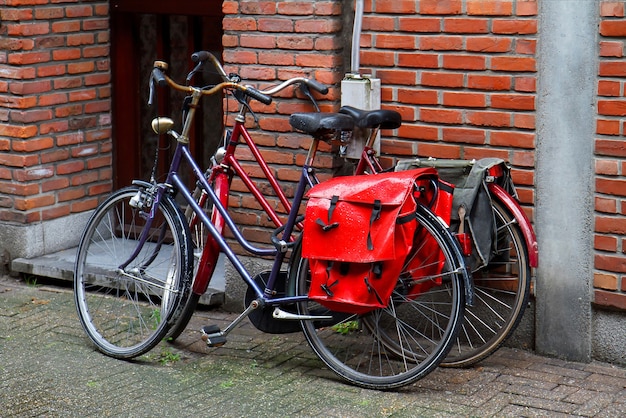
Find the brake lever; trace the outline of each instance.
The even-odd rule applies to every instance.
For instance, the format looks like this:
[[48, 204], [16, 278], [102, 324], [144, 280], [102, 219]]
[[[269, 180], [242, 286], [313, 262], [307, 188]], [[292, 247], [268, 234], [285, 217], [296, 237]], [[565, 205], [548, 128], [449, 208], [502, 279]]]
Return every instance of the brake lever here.
[[246, 96], [245, 93], [239, 90], [234, 90], [236, 91], [232, 91], [232, 95], [234, 96], [236, 100], [246, 108], [248, 113], [250, 113], [253, 117], [256, 124], [258, 125], [259, 121], [258, 117], [257, 116], [250, 106]]
[[310, 99], [318, 113], [320, 112], [320, 109], [317, 102], [310, 91], [309, 87], [305, 84], [300, 83], [299, 86], [300, 89], [305, 96]]
[[151, 75], [149, 82], [149, 94], [148, 103], [147, 101], [148, 106], [152, 106], [154, 102], [156, 88], [155, 90], [155, 81], [153, 76]]
[[200, 61], [194, 68], [191, 72], [189, 72], [186, 78], [186, 85], [189, 86], [191, 81], [191, 80], [196, 73], [200, 71], [203, 66], [205, 61]]

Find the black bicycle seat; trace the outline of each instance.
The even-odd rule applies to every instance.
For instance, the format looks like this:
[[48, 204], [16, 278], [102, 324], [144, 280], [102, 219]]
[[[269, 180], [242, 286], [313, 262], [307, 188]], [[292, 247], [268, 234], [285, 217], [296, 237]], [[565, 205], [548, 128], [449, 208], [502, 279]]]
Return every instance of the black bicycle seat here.
[[338, 113], [295, 113], [290, 116], [289, 121], [290, 125], [295, 129], [317, 137], [326, 134], [330, 131], [340, 132], [341, 131], [351, 131], [354, 127], [354, 122], [351, 116]]
[[377, 127], [381, 129], [397, 129], [401, 124], [401, 114], [392, 110], [364, 110], [349, 106], [342, 106], [339, 113], [348, 115], [353, 118], [357, 127], [362, 128], [367, 128], [369, 129]]

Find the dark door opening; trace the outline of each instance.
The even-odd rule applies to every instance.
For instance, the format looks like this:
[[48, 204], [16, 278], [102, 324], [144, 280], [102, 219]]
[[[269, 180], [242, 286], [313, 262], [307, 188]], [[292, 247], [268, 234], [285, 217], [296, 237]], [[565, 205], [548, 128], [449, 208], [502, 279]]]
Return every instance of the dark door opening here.
[[[114, 188], [124, 187], [136, 178], [148, 180], [151, 174], [157, 147], [159, 148], [159, 163], [157, 177], [166, 171], [170, 153], [174, 144], [170, 138], [159, 137], [150, 129], [150, 120], [159, 115], [172, 117], [176, 123], [176, 130], [180, 130], [183, 95], [160, 88], [158, 102], [151, 107], [147, 106], [149, 77], [154, 60], [162, 60], [169, 64], [169, 75], [178, 82], [183, 82], [192, 65], [190, 57], [193, 52], [203, 49], [212, 52], [219, 58], [222, 54], [222, 18], [221, 3], [210, 0], [195, 0], [191, 2], [167, 2], [160, 0], [112, 0], [111, 5], [111, 43], [113, 118], [113, 170]], [[222, 95], [204, 98], [196, 116], [191, 138], [190, 149], [196, 160], [206, 166], [220, 142], [223, 130]], [[213, 84], [219, 81], [209, 70], [194, 79], [194, 84], [200, 85]]]

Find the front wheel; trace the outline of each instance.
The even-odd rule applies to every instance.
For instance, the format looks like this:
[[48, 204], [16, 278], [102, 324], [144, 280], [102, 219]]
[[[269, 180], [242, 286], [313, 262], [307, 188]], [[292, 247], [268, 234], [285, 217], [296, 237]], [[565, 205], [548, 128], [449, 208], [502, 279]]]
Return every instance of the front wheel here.
[[[115, 192], [98, 207], [88, 222], [79, 244], [74, 273], [75, 302], [81, 323], [87, 334], [100, 351], [112, 357], [127, 359], [144, 354], [158, 344], [168, 331], [171, 320], [179, 313], [181, 305], [189, 295], [192, 267], [191, 244], [182, 213], [168, 196], [163, 197], [150, 225], [146, 223], [151, 209], [151, 198], [143, 187], [131, 186]], [[140, 245], [140, 236], [145, 231], [145, 241]], [[131, 259], [132, 255], [137, 249], [141, 250]]]
[[[334, 312], [315, 302], [309, 301], [298, 304], [298, 312], [303, 315], [330, 315], [333, 320], [301, 321], [302, 328], [308, 342], [320, 359], [332, 370], [347, 381], [362, 387], [376, 389], [390, 389], [410, 384], [430, 373], [445, 357], [454, 341], [463, 316], [465, 303], [464, 282], [463, 276], [465, 265], [449, 232], [429, 209], [419, 206], [416, 213], [418, 225], [414, 247], [408, 256], [393, 293], [386, 308], [378, 309], [363, 315]], [[296, 295], [307, 295], [311, 280], [308, 262], [295, 250], [290, 275], [295, 281]]]

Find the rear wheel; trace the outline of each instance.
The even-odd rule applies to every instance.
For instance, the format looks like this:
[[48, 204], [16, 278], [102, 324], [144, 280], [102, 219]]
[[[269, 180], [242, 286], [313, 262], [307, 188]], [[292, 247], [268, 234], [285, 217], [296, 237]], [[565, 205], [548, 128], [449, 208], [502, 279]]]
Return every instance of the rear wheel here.
[[[409, 384], [425, 376], [435, 368], [447, 354], [454, 340], [463, 315], [464, 301], [463, 261], [457, 251], [452, 237], [442, 223], [426, 208], [418, 206], [417, 215], [418, 226], [415, 246], [409, 255], [387, 307], [361, 315], [334, 312], [317, 303], [310, 301], [298, 304], [298, 312], [303, 315], [329, 315], [333, 320], [302, 321], [302, 327], [308, 343], [323, 362], [338, 375], [352, 383], [366, 388], [389, 389]], [[295, 277], [295, 287], [298, 295], [307, 295], [310, 284], [310, 272], [307, 259], [301, 259], [296, 251], [290, 276]], [[428, 251], [422, 244], [428, 242]]]
[[453, 347], [446, 359], [441, 363], [445, 366], [466, 367], [475, 364], [490, 355], [501, 346], [517, 327], [523, 315], [530, 293], [531, 272], [528, 260], [528, 251], [519, 225], [513, 216], [500, 202], [493, 200], [492, 205], [496, 226], [496, 232], [491, 259], [488, 265], [473, 273], [475, 296], [474, 306], [467, 306], [461, 330]]
[[[144, 354], [160, 342], [170, 327], [168, 323], [179, 314], [182, 305], [189, 295], [191, 276], [191, 246], [182, 213], [167, 195], [161, 199], [151, 225], [146, 225], [152, 203], [149, 195], [143, 187], [132, 186], [115, 192], [97, 208], [86, 226], [79, 245], [74, 274], [75, 301], [82, 325], [89, 337], [102, 352], [115, 358], [131, 358]], [[145, 231], [147, 235], [144, 244], [140, 247], [140, 236]]]

